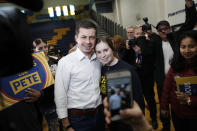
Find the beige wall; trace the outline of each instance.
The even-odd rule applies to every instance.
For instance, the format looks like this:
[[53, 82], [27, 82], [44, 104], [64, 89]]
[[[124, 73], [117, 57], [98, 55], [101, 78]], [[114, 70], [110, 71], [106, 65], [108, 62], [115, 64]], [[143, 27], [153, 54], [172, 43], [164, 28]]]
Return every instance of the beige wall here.
[[[148, 17], [149, 19], [149, 23], [150, 23], [156, 26], [156, 25], [160, 20], [164, 20], [164, 19], [169, 21], [171, 25], [179, 24], [184, 22], [185, 20], [185, 14], [184, 12], [171, 17], [168, 17], [168, 14], [171, 13], [181, 10], [185, 8], [185, 0], [114, 0], [114, 12], [112, 13], [104, 13], [102, 14], [110, 19], [115, 21], [120, 24], [124, 26], [124, 27], [133, 26], [144, 23], [142, 19], [144, 17]], [[193, 0], [196, 2], [197, 2], [197, 0]]]
[[171, 13], [176, 12], [180, 10], [185, 9], [185, 1], [181, 0], [179, 0], [177, 3], [177, 0], [166, 0], [165, 2], [166, 6], [165, 15], [165, 19], [169, 21], [171, 25], [179, 24], [184, 22], [185, 20], [185, 13], [181, 13], [173, 16], [172, 17], [168, 17], [168, 14]]
[[[169, 21], [171, 25], [173, 25], [180, 24], [185, 22], [185, 12], [180, 13], [176, 15], [169, 17], [168, 16], [169, 13], [172, 13], [185, 9], [185, 1], [183, 0], [165, 0], [165, 6], [166, 4], [165, 13], [165, 19]], [[197, 3], [197, 0], [194, 0], [195, 3]]]
[[[114, 12], [112, 13], [105, 13], [101, 14], [103, 15], [114, 21], [115, 21], [119, 24], [123, 25], [124, 27], [133, 26], [144, 23], [142, 19], [143, 17], [147, 17], [149, 18], [149, 22], [155, 25], [157, 22], [157, 21], [161, 19], [161, 17], [164, 17], [164, 11], [163, 4], [162, 2], [158, 2], [158, 0], [114, 0], [114, 2], [113, 6]], [[162, 1], [164, 0], [160, 0]]]

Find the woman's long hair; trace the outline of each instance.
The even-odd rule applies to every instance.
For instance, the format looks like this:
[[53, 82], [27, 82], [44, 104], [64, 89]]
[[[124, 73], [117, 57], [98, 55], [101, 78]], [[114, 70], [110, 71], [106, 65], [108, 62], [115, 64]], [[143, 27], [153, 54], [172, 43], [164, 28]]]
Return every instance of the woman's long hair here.
[[[171, 66], [173, 70], [173, 71], [178, 72], [183, 71], [185, 67], [185, 62], [186, 62], [185, 58], [181, 55], [180, 50], [180, 44], [182, 40], [188, 37], [192, 39], [197, 43], [197, 31], [193, 30], [191, 31], [184, 32], [181, 36], [180, 34], [180, 37], [179, 37], [177, 42], [178, 46], [177, 50], [174, 53], [173, 59], [171, 61]], [[194, 56], [194, 58], [192, 58], [192, 63], [191, 61], [192, 69], [193, 67], [195, 73], [197, 73], [197, 56]]]
[[123, 38], [119, 35], [115, 35], [112, 39], [113, 39], [113, 46], [117, 52], [121, 51], [126, 49], [126, 46]]

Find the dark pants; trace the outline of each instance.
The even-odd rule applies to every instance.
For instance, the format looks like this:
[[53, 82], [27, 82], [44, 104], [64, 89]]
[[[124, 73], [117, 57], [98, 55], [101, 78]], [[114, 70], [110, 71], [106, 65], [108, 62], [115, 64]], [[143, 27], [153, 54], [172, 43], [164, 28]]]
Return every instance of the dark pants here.
[[170, 116], [166, 118], [162, 117], [161, 113], [160, 115], [160, 119], [162, 123], [163, 127], [163, 130], [161, 131], [170, 131], [171, 125], [170, 120]]
[[111, 116], [113, 116], [119, 114], [120, 114], [120, 108], [112, 110], [111, 111]]
[[150, 77], [141, 77], [141, 81], [143, 92], [146, 102], [147, 101], [149, 112], [150, 110], [150, 117], [153, 119], [151, 120], [156, 120], [156, 116], [157, 112], [156, 108], [156, 104], [154, 96], [155, 96], [154, 89], [154, 81], [153, 76], [148, 76]]
[[52, 111], [54, 112], [46, 112], [44, 116], [45, 116], [48, 126], [49, 131], [57, 131], [59, 127], [58, 118], [56, 112], [57, 111]]
[[78, 116], [80, 115], [74, 115], [68, 114], [69, 121], [72, 127], [75, 131], [105, 131], [105, 118], [103, 110], [104, 110], [103, 108], [101, 109], [99, 109], [97, 113], [94, 115], [88, 115], [86, 114]]
[[[170, 120], [170, 116], [166, 118], [162, 117], [160, 113], [160, 119], [162, 123], [163, 127], [163, 130], [166, 131], [170, 131], [171, 125]], [[163, 87], [162, 83], [163, 85], [163, 83], [158, 82], [156, 78], [155, 77], [157, 85], [157, 91], [159, 100], [160, 102]]]
[[175, 131], [197, 131], [197, 118], [195, 119], [186, 119], [180, 118], [177, 116], [176, 115], [173, 111], [171, 111], [172, 113], [172, 120], [174, 125]]
[[112, 122], [109, 126], [110, 131], [133, 131], [132, 127], [130, 126], [132, 125], [127, 124], [122, 121], [114, 121], [116, 122]]
[[157, 85], [157, 92], [159, 100], [161, 99], [162, 89], [163, 91], [163, 85], [159, 85], [161, 84], [156, 81]]

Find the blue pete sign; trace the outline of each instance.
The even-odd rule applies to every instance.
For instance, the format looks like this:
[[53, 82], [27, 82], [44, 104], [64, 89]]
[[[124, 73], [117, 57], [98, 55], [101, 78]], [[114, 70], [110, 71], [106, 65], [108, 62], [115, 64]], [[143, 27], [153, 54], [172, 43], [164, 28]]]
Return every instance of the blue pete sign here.
[[43, 52], [39, 51], [40, 52], [36, 52], [32, 55], [34, 59], [34, 64], [33, 68], [24, 72], [19, 73], [11, 76], [1, 78], [0, 81], [0, 92], [2, 96], [0, 102], [3, 103], [4, 107], [0, 107], [0, 109], [8, 107], [13, 104], [24, 99], [24, 97], [27, 97], [27, 94], [25, 92], [26, 89], [31, 88], [38, 90], [41, 90], [55, 83], [52, 75], [47, 61], [45, 56]]
[[178, 91], [186, 93], [188, 96], [197, 96], [197, 76], [193, 76], [189, 77], [179, 77], [175, 78], [177, 86], [177, 89]]

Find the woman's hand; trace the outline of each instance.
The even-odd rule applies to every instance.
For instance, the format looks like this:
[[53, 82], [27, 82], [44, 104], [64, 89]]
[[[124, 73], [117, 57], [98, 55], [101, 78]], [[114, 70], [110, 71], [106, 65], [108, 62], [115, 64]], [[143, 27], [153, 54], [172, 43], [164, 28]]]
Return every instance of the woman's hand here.
[[136, 53], [141, 54], [141, 48], [139, 46], [135, 45], [133, 48], [133, 49]]
[[25, 102], [29, 102], [32, 103], [36, 101], [40, 98], [41, 94], [41, 92], [31, 88], [29, 88], [26, 90], [25, 91], [29, 96], [24, 98]]
[[144, 115], [143, 114], [138, 104], [134, 101], [133, 102], [133, 107], [131, 108], [126, 109], [122, 110], [123, 111], [119, 114], [126, 117], [131, 117], [131, 119], [135, 120], [135, 121], [139, 119], [139, 118], [142, 119], [140, 118]]
[[[137, 101], [133, 101], [133, 107], [126, 109], [125, 109], [119, 114], [122, 116], [129, 117], [129, 119], [125, 119], [124, 122], [132, 126], [134, 131], [153, 131], [153, 128], [152, 127], [148, 122], [141, 110], [139, 106], [136, 102]], [[107, 98], [105, 98], [103, 102], [104, 106], [105, 119], [108, 125], [109, 124], [111, 123], [111, 115], [108, 109], [109, 105], [108, 106]]]
[[169, 116], [169, 110], [165, 110], [161, 109], [161, 114], [164, 118], [168, 118]]
[[61, 121], [63, 126], [63, 131], [76, 131], [71, 127], [67, 128], [68, 125], [70, 125], [70, 123], [68, 119], [68, 117], [65, 117], [67, 118], [63, 118]]
[[[121, 111], [120, 115], [124, 117], [130, 117], [130, 120], [128, 121], [132, 122], [130, 124], [134, 122], [135, 123], [139, 120], [140, 122], [143, 116], [143, 114], [138, 104], [134, 101], [133, 102], [133, 107], [131, 108], [125, 109]], [[111, 123], [111, 114], [109, 110], [109, 105], [106, 97], [103, 101], [104, 107], [104, 112], [106, 117], [105, 118], [105, 119], [108, 125], [109, 124]]]
[[129, 40], [126, 40], [126, 49], [129, 50], [130, 48], [129, 44]]
[[105, 118], [105, 119], [108, 125], [109, 124], [111, 123], [111, 113], [109, 111], [109, 105], [107, 100], [107, 96], [103, 101], [104, 109], [104, 113], [106, 117]]
[[187, 104], [188, 95], [184, 93], [179, 91], [175, 91], [176, 95], [178, 100], [184, 104]]

